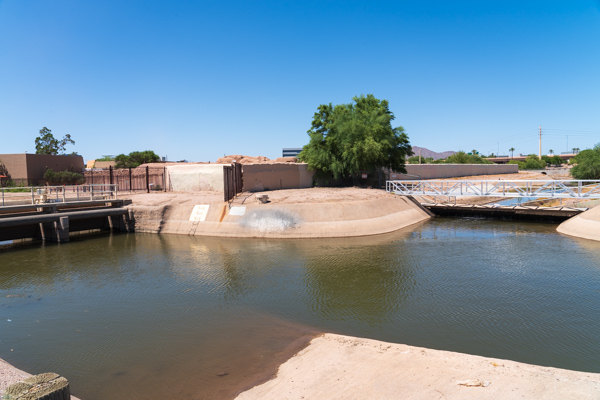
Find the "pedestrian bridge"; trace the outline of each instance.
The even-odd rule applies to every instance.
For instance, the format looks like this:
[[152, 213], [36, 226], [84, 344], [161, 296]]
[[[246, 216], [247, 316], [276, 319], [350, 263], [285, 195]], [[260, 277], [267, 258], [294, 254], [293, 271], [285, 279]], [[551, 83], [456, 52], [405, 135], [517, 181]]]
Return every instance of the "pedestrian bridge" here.
[[386, 182], [386, 192], [400, 195], [466, 197], [499, 197], [514, 198], [545, 199], [553, 198], [560, 199], [600, 199], [600, 180], [395, 180]]

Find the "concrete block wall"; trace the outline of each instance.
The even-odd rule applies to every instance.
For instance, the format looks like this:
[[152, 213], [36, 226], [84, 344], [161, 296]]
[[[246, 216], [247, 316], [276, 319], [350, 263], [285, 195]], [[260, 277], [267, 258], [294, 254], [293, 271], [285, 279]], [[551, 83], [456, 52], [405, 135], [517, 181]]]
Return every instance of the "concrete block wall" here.
[[192, 164], [190, 165], [175, 165], [167, 166], [167, 183], [169, 190], [186, 192], [209, 191], [215, 191], [224, 192], [224, 176], [222, 164]]
[[243, 176], [243, 190], [252, 192], [269, 190], [286, 189], [308, 188], [313, 186], [313, 178], [314, 172], [308, 170], [307, 164], [303, 163], [283, 163], [281, 164], [245, 164], [242, 166]]
[[446, 178], [484, 175], [509, 174], [518, 172], [518, 165], [508, 164], [406, 164], [407, 174], [397, 173], [393, 172], [389, 175], [391, 180], [396, 180], [441, 179]]

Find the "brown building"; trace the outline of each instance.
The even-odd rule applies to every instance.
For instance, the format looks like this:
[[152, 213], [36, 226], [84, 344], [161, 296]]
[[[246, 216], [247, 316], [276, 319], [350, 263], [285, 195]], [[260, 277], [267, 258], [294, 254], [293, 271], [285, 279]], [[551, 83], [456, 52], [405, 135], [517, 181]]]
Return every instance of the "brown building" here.
[[27, 186], [44, 184], [43, 175], [48, 168], [57, 171], [71, 170], [75, 172], [82, 172], [84, 168], [83, 158], [81, 156], [65, 155], [26, 154], [0, 154], [0, 162], [4, 164], [13, 181]]

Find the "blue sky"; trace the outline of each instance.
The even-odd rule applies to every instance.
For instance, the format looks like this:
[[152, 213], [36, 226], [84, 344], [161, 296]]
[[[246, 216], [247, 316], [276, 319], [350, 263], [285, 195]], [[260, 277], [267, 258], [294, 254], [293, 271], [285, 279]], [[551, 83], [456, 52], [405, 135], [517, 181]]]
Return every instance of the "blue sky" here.
[[213, 161], [227, 153], [279, 158], [282, 147], [300, 147], [308, 142], [307, 130], [319, 103], [349, 103], [353, 96], [370, 93], [389, 102], [396, 119], [393, 124], [404, 126], [412, 144], [436, 151], [460, 150], [507, 154], [511, 146], [516, 153], [538, 153], [538, 126], [542, 125], [543, 151], [563, 152], [575, 147], [583, 149], [600, 142], [600, 0], [493, 1], [272, 1], [0, 0], [0, 153], [35, 152], [34, 141], [42, 127], [48, 127], [58, 139], [69, 133], [77, 143], [66, 147], [87, 159], [149, 149], [170, 160]]

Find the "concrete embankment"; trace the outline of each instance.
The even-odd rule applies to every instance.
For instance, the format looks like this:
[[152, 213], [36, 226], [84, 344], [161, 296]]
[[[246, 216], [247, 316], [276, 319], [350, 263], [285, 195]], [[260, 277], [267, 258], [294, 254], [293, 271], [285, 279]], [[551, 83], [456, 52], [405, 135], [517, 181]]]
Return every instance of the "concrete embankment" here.
[[[32, 375], [15, 367], [2, 359], [0, 359], [0, 398], [3, 398], [5, 391], [9, 386], [32, 376]], [[77, 397], [71, 396], [71, 400], [79, 400]]]
[[[306, 189], [313, 199], [308, 196], [303, 199], [299, 190], [290, 191], [262, 192], [270, 195], [270, 201], [265, 204], [258, 204], [254, 195], [248, 194], [246, 198], [242, 197], [230, 207], [224, 202], [212, 202], [202, 198], [188, 195], [174, 196], [165, 201], [158, 200], [153, 204], [136, 205], [136, 198], [129, 208], [130, 229], [137, 232], [184, 234], [203, 236], [232, 237], [295, 238], [344, 237], [373, 235], [392, 232], [430, 218], [427, 212], [409, 200], [402, 197], [388, 194], [379, 190], [363, 190], [359, 196], [345, 196], [351, 192], [338, 191], [336, 196], [324, 196], [314, 199], [314, 193], [320, 193], [319, 189]], [[197, 222], [190, 220], [195, 206], [201, 206], [203, 210], [201, 220]], [[298, 197], [297, 201], [288, 197], [292, 195]]]
[[567, 235], [591, 240], [600, 241], [600, 207], [597, 206], [564, 222], [558, 226], [557, 231]]
[[476, 356], [332, 334], [326, 334], [312, 340], [309, 346], [281, 365], [275, 378], [240, 394], [236, 400], [303, 399], [452, 399], [573, 399], [597, 399], [600, 394], [600, 374], [580, 372], [532, 365], [512, 361]]

